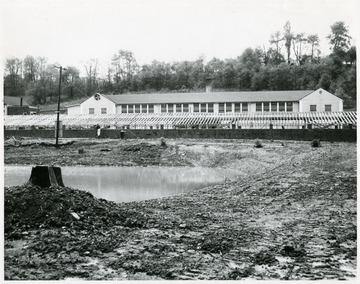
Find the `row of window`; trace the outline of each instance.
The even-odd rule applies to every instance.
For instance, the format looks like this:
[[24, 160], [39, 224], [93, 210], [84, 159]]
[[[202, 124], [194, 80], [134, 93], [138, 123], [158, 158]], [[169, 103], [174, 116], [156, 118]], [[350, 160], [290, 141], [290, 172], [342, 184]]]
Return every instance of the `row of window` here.
[[[189, 104], [161, 104], [161, 112], [164, 113], [168, 113], [177, 112], [182, 113], [191, 112], [191, 110]], [[192, 112], [213, 113], [214, 111], [214, 104], [212, 103], [205, 103], [201, 104], [197, 103], [193, 104], [193, 108]]]
[[[269, 103], [265, 103], [256, 103], [256, 112], [293, 112], [293, 102], [273, 102]], [[144, 105], [121, 105], [121, 113], [154, 113], [154, 104]], [[234, 103], [234, 111], [233, 108], [233, 103], [219, 103], [219, 113], [232, 112], [248, 112], [248, 103]], [[170, 113], [174, 112], [183, 113], [189, 112], [189, 104], [161, 104], [161, 113]], [[193, 104], [193, 112], [210, 113], [214, 113], [214, 103], [203, 104]], [[310, 112], [317, 112], [317, 105], [310, 105]], [[332, 112], [332, 105], [325, 105], [325, 112]], [[95, 114], [95, 108], [89, 108], [89, 114]], [[101, 114], [107, 114], [107, 108], [101, 108]]]
[[293, 103], [291, 102], [267, 102], [263, 103], [256, 103], [256, 112], [270, 112], [268, 111], [275, 112], [292, 112], [293, 110]]
[[120, 105], [121, 111], [121, 113], [154, 113], [154, 105], [152, 104], [138, 104], [134, 105], [130, 104], [131, 105]]
[[[95, 114], [95, 108], [89, 108], [89, 114]], [[107, 108], [101, 108], [101, 114], [107, 114]]]
[[[219, 103], [219, 113], [232, 112], [233, 112], [233, 103]], [[234, 103], [234, 112], [248, 112], [248, 103]]]
[[[310, 112], [316, 112], [317, 110], [317, 105], [310, 105]], [[325, 112], [331, 112], [332, 110], [332, 105], [325, 105]]]

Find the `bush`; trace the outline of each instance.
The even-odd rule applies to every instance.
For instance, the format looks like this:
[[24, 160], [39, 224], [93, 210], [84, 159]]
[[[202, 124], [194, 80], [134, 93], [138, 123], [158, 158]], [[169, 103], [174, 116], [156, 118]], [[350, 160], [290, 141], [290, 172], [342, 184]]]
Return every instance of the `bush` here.
[[313, 139], [311, 143], [311, 146], [314, 147], [321, 147], [320, 140], [321, 139]]
[[255, 148], [262, 148], [263, 147], [262, 142], [258, 139], [256, 139], [255, 142]]
[[166, 142], [164, 137], [161, 137], [160, 140], [160, 146], [166, 146]]

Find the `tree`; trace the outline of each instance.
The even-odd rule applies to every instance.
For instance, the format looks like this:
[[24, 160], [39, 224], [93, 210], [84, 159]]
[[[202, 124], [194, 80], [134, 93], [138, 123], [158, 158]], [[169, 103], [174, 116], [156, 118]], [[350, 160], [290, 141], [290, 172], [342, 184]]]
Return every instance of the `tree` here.
[[280, 42], [284, 40], [279, 31], [278, 31], [271, 35], [270, 44], [274, 44], [275, 46], [275, 50], [271, 48], [269, 48], [268, 53], [270, 52], [272, 57], [272, 63], [276, 65], [280, 64], [282, 61], [283, 57], [281, 53], [281, 51]]
[[261, 65], [261, 59], [262, 53], [260, 49], [258, 48], [254, 50], [251, 48], [247, 48], [241, 55], [239, 58], [241, 64], [245, 65], [248, 69], [258, 69]]
[[79, 92], [80, 91], [79, 87], [76, 86], [78, 81], [80, 80], [80, 71], [75, 67], [71, 66], [67, 66], [63, 72], [63, 82], [65, 83], [63, 93], [67, 93], [67, 97], [71, 100], [75, 98]]
[[302, 59], [303, 43], [307, 41], [305, 37], [304, 38], [304, 33], [300, 33], [293, 37], [293, 48], [296, 60], [296, 64], [299, 65], [301, 65], [302, 61], [300, 60]]
[[307, 41], [310, 45], [310, 49], [311, 51], [310, 56], [312, 64], [315, 60], [314, 56], [316, 51], [318, 55], [320, 54], [320, 50], [318, 49], [319, 45], [319, 38], [317, 34], [312, 34], [314, 35], [310, 35], [307, 37]]
[[284, 56], [280, 53], [279, 53], [275, 50], [271, 48], [269, 48], [269, 50], [267, 52], [267, 61], [269, 65], [275, 65], [275, 66], [280, 64], [284, 62], [285, 62]]
[[331, 48], [334, 54], [338, 56], [342, 59], [345, 57], [346, 53], [349, 48], [350, 42], [351, 37], [348, 34], [348, 28], [346, 27], [344, 22], [340, 21], [341, 22], [337, 22], [331, 26], [331, 34], [327, 36], [332, 47]]
[[97, 89], [97, 81], [98, 69], [97, 71], [98, 65], [98, 60], [96, 59], [90, 59], [84, 66], [87, 74], [86, 81], [86, 92], [88, 96], [91, 96]]
[[214, 88], [221, 88], [222, 86], [222, 75], [224, 68], [224, 63], [223, 61], [219, 59], [214, 57], [213, 59], [208, 62], [205, 66], [205, 78], [212, 78], [212, 84]]
[[291, 31], [291, 26], [289, 21], [287, 21], [285, 26], [284, 27], [284, 35], [285, 45], [287, 53], [287, 63], [290, 64], [290, 60], [291, 50], [292, 43], [294, 36], [292, 32]]
[[354, 46], [352, 46], [347, 52], [345, 61], [349, 63], [350, 63], [350, 65], [356, 64], [356, 47]]
[[293, 85], [291, 75], [291, 69], [292, 67], [285, 63], [283, 63], [279, 65], [274, 67], [270, 67], [269, 70], [269, 82], [268, 89], [271, 90], [291, 90], [293, 89]]
[[124, 80], [129, 77], [130, 77], [136, 73], [138, 66], [135, 58], [133, 53], [131, 51], [123, 50], [119, 50], [117, 54], [114, 54], [113, 58], [111, 63], [114, 69], [115, 75], [115, 82], [119, 84], [120, 80]]
[[11, 96], [23, 96], [25, 92], [24, 88], [25, 88], [22, 78], [22, 62], [20, 59], [13, 57], [14, 58], [10, 58], [6, 59], [5, 63], [4, 82], [4, 95]]
[[321, 77], [318, 84], [318, 88], [322, 88], [326, 90], [330, 90], [330, 86], [331, 86], [332, 79], [330, 75], [326, 73], [323, 73]]
[[24, 59], [23, 64], [23, 66], [24, 78], [27, 83], [32, 82], [36, 81], [37, 65], [36, 59], [32, 56], [29, 56], [29, 55]]

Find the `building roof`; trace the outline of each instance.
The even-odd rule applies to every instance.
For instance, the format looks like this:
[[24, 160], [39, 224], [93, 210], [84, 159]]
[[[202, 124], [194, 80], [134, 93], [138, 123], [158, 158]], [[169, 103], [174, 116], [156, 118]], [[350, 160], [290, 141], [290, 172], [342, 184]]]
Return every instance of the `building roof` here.
[[[80, 105], [80, 101], [81, 102], [85, 101], [82, 99], [76, 99], [78, 100], [74, 100], [67, 102], [61, 102], [60, 105], [60, 110], [66, 110], [67, 108]], [[40, 112], [44, 112], [55, 111], [57, 110], [57, 103], [54, 103], [50, 104], [40, 105]]]
[[171, 103], [208, 103], [215, 102], [213, 103], [226, 102], [262, 102], [266, 101], [270, 102], [289, 101], [298, 101], [315, 91], [311, 90], [303, 90], [299, 91], [272, 91], [250, 92], [221, 92], [199, 93], [168, 93], [162, 94], [158, 93], [152, 94], [134, 94], [112, 95], [102, 95], [116, 104], [148, 104]]
[[[20, 106], [21, 104], [21, 99], [22, 99], [21, 97], [9, 96], [4, 96], [4, 105], [11, 106]], [[22, 106], [29, 106], [29, 104], [24, 100], [22, 100]]]

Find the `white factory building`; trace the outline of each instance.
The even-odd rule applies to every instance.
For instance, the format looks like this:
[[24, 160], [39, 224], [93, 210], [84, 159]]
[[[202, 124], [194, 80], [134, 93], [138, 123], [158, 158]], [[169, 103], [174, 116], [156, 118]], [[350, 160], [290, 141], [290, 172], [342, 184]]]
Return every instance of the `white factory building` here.
[[240, 113], [248, 114], [259, 113], [278, 113], [289, 112], [293, 113], [302, 112], [339, 112], [343, 111], [343, 100], [323, 89], [320, 88], [316, 90], [280, 91], [240, 92], [208, 92], [198, 93], [134, 94], [108, 95], [98, 93], [79, 104], [68, 106], [67, 109], [68, 114], [93, 114], [98, 115], [103, 114], [158, 113]]

